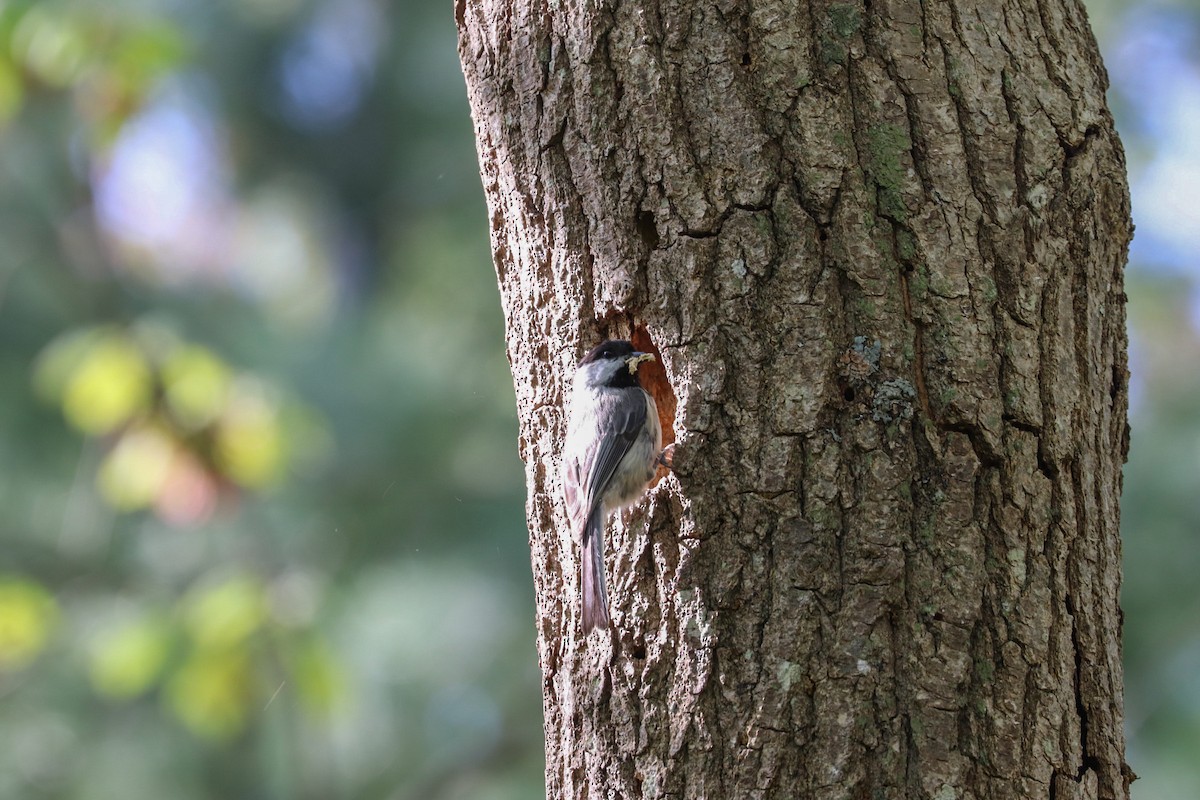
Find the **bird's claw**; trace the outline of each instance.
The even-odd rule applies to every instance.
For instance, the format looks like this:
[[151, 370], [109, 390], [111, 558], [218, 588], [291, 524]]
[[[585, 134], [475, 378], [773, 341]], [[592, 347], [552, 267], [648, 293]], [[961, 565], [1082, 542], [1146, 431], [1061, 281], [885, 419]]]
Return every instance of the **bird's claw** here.
[[673, 471], [673, 463], [675, 446], [674, 442], [662, 450], [657, 457], [656, 463], [668, 469]]

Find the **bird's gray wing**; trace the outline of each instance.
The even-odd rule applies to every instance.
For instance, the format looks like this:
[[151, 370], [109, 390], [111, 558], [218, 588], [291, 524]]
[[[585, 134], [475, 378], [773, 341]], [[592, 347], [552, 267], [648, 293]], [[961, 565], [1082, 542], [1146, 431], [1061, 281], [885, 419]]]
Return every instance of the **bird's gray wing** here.
[[609, 419], [612, 425], [599, 432], [598, 445], [591, 453], [590, 463], [583, 464], [584, 474], [588, 476], [585, 507], [589, 513], [600, 504], [602, 495], [616, 469], [645, 427], [647, 407], [641, 392], [637, 392], [639, 402], [631, 402], [626, 398], [604, 398], [603, 402], [610, 403], [614, 406], [613, 413], [600, 415], [601, 419]]

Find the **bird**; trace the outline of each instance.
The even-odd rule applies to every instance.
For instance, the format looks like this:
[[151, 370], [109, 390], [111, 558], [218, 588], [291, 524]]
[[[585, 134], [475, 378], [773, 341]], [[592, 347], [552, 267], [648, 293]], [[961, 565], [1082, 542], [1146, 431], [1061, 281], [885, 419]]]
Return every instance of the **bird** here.
[[655, 401], [639, 383], [638, 366], [654, 359], [654, 354], [637, 351], [628, 340], [606, 340], [595, 346], [580, 361], [574, 373], [569, 401], [567, 432], [562, 451], [562, 486], [573, 534], [581, 544], [581, 614], [583, 634], [610, 625], [604, 566], [604, 528], [608, 514], [635, 501], [647, 488], [661, 462], [662, 433]]

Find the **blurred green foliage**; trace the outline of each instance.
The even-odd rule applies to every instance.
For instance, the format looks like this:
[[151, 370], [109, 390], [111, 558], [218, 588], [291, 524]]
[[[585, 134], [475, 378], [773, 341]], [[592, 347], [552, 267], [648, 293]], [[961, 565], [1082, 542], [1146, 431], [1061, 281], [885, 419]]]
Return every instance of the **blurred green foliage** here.
[[540, 697], [515, 413], [479, 181], [449, 8], [367, 0], [214, 2], [0, 2], [0, 387], [0, 537], [0, 797], [524, 798], [542, 793]]
[[57, 607], [53, 598], [42, 586], [29, 580], [10, 578], [0, 580], [0, 669], [15, 670], [27, 666], [42, 650], [57, 617]]
[[[0, 798], [525, 798], [542, 794], [540, 701], [516, 425], [486, 226], [449, 5], [372, 0], [47, 0], [0, 3], [0, 508]], [[1135, 798], [1200, 797], [1200, 627], [1197, 466], [1200, 455], [1200, 262], [1175, 211], [1200, 207], [1154, 174], [1200, 174], [1199, 123], [1184, 112], [1200, 81], [1197, 3], [1091, 0], [1089, 8], [1115, 82], [1110, 96], [1129, 153], [1138, 233], [1130, 269], [1134, 440], [1124, 496], [1127, 711]]]

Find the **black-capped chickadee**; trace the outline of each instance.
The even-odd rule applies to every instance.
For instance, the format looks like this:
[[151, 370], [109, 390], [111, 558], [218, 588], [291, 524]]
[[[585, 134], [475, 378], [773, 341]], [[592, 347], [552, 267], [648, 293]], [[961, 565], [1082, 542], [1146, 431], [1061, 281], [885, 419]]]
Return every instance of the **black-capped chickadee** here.
[[635, 350], [628, 340], [608, 340], [596, 346], [580, 362], [574, 376], [569, 408], [568, 430], [563, 450], [562, 469], [565, 497], [573, 531], [581, 542], [582, 627], [585, 634], [594, 628], [610, 625], [605, 580], [603, 538], [605, 520], [610, 512], [639, 498], [655, 474], [661, 448], [661, 430], [655, 401], [638, 383], [637, 366], [655, 356]]

